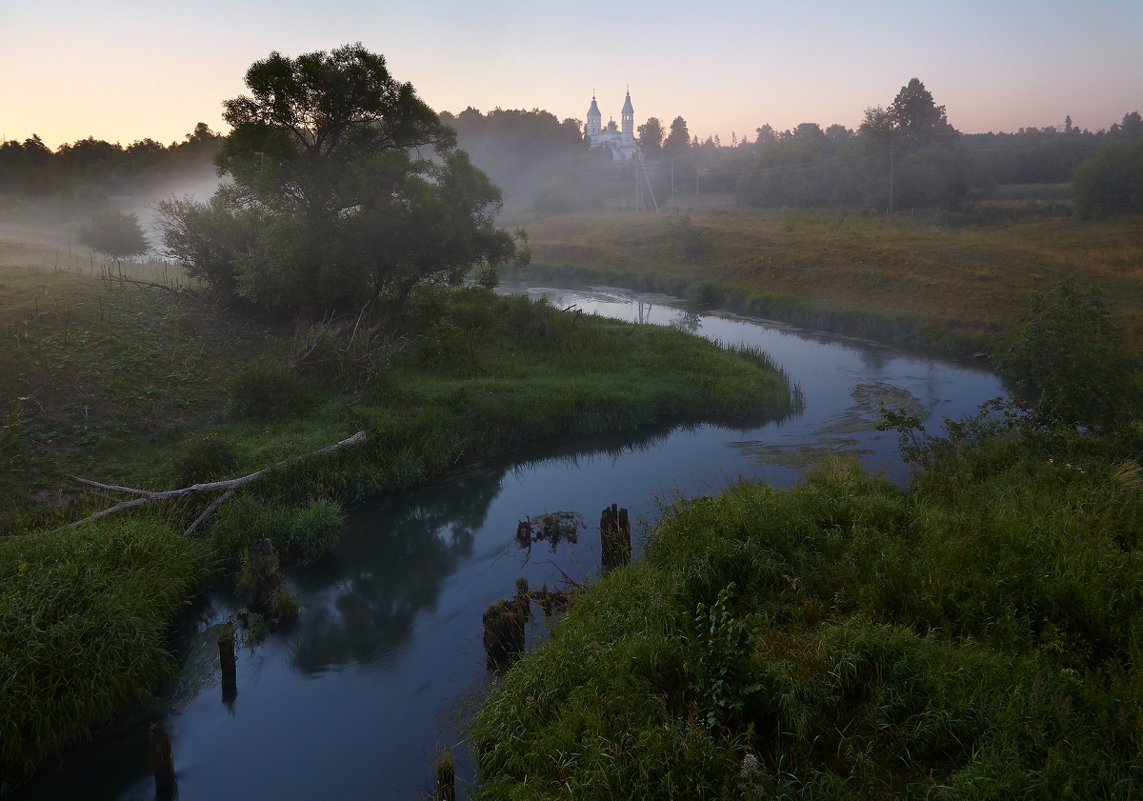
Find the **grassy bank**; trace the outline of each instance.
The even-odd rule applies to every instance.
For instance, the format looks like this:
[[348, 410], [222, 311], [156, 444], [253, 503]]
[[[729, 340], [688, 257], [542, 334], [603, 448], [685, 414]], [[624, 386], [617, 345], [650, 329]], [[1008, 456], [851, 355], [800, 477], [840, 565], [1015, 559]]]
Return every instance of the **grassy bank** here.
[[[170, 673], [165, 630], [172, 616], [206, 580], [237, 573], [237, 556], [256, 538], [269, 537], [285, 560], [314, 559], [337, 541], [345, 503], [377, 493], [414, 486], [469, 460], [504, 453], [523, 445], [599, 432], [633, 430], [670, 420], [767, 418], [789, 414], [794, 402], [787, 380], [761, 353], [728, 351], [675, 330], [627, 325], [482, 291], [425, 290], [412, 299], [407, 313], [363, 340], [312, 337], [310, 358], [295, 370], [288, 369], [292, 328], [162, 288], [98, 280], [98, 270], [0, 266], [0, 397], [4, 404], [0, 441], [7, 480], [0, 492], [0, 578], [0, 661], [0, 743], [0, 795], [61, 747], [139, 702]], [[44, 532], [114, 503], [67, 479], [67, 473], [121, 486], [158, 490], [247, 474], [284, 459], [290, 463], [245, 486], [189, 537], [182, 533], [213, 499], [189, 499], [123, 512], [73, 530]], [[366, 433], [365, 443], [321, 455], [312, 453], [359, 430]], [[132, 278], [178, 286], [158, 263]]]
[[906, 493], [843, 463], [820, 469], [792, 491], [747, 484], [730, 487], [721, 498], [671, 502], [647, 537], [646, 560], [611, 575], [574, 605], [549, 640], [512, 669], [479, 714], [474, 738], [479, 754], [481, 798], [1129, 798], [1138, 793], [1143, 696], [1137, 665], [1143, 654], [1143, 485], [1137, 460], [1143, 441], [1139, 430], [1115, 443], [1030, 431], [1009, 431], [980, 443], [952, 443]]
[[955, 355], [986, 348], [990, 336], [1012, 329], [1033, 294], [1048, 292], [1059, 282], [1073, 276], [1080, 285], [1098, 287], [1116, 303], [1116, 319], [1135, 354], [1143, 350], [1143, 218], [1126, 216], [1096, 222], [1036, 214], [995, 215], [982, 208], [974, 214], [890, 218], [843, 210], [787, 212], [731, 208], [698, 208], [686, 216], [611, 212], [565, 214], [528, 222], [535, 274], [576, 280], [601, 280], [635, 288], [671, 292], [694, 300], [796, 323], [906, 344], [917, 344]]

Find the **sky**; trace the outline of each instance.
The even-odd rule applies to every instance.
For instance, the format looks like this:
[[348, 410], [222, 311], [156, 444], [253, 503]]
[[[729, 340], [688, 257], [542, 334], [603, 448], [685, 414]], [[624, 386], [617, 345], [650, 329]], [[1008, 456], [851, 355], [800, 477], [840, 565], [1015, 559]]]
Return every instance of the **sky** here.
[[392, 76], [412, 83], [423, 100], [437, 111], [539, 109], [583, 122], [594, 91], [604, 118], [618, 118], [629, 86], [637, 125], [654, 115], [666, 126], [678, 115], [701, 140], [716, 134], [725, 145], [767, 124], [780, 131], [808, 122], [857, 128], [867, 107], [888, 106], [910, 78], [920, 78], [956, 129], [971, 133], [1063, 125], [1067, 116], [1080, 129], [1102, 130], [1143, 106], [1143, 0], [723, 0], [638, 2], [631, 0], [432, 0], [324, 0], [199, 0], [195, 3], [130, 0], [0, 0], [0, 141], [39, 136], [49, 148], [91, 137], [125, 145], [148, 138], [167, 144], [182, 141], [199, 121], [224, 134], [222, 102], [244, 93], [245, 69], [274, 51], [293, 57], [357, 42], [385, 57]]

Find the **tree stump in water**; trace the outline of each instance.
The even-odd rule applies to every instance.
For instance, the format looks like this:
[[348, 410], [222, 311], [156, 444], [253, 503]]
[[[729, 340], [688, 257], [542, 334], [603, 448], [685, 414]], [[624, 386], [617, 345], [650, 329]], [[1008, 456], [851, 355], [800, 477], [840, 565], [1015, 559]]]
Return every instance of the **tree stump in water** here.
[[601, 547], [601, 565], [604, 573], [608, 573], [615, 568], [630, 563], [631, 548], [630, 526], [627, 509], [618, 509], [616, 504], [612, 504], [610, 508], [605, 508], [602, 513], [600, 525]]
[[235, 643], [233, 631], [228, 625], [218, 637], [218, 645], [220, 657], [220, 663], [222, 678], [222, 701], [228, 704], [233, 702], [237, 697], [236, 674], [236, 664]]
[[487, 608], [483, 615], [483, 642], [486, 653], [486, 662], [488, 670], [499, 670], [509, 666], [524, 649], [525, 639], [524, 619], [518, 602], [501, 600]]
[[149, 754], [155, 782], [156, 797], [165, 799], [170, 798], [174, 795], [176, 784], [171, 742], [168, 734], [160, 724], [155, 723], [150, 726], [148, 738]]

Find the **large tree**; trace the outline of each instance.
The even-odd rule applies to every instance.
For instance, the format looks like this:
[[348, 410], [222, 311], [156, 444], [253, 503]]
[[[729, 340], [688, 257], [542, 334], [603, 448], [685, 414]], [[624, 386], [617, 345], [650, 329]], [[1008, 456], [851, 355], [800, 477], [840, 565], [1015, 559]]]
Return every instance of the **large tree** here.
[[383, 57], [356, 45], [289, 58], [276, 52], [249, 67], [245, 80], [251, 93], [226, 101], [224, 118], [232, 128], [214, 162], [225, 181], [210, 204], [170, 200], [161, 207], [165, 246], [198, 277], [260, 304], [311, 316], [322, 310], [360, 306], [383, 294], [400, 302], [417, 282], [458, 283], [475, 268], [480, 281], [494, 284], [500, 263], [525, 256], [509, 233], [494, 226], [492, 215], [500, 206], [500, 191], [456, 147], [455, 135], [416, 94], [411, 84], [397, 82], [388, 72]]
[[655, 155], [659, 153], [662, 148], [665, 133], [661, 121], [656, 117], [650, 117], [644, 124], [638, 127], [638, 131], [640, 144], [644, 152], [649, 155]]
[[686, 121], [683, 117], [679, 116], [672, 121], [668, 135], [663, 143], [663, 152], [669, 155], [681, 155], [689, 151], [691, 138]]
[[93, 214], [88, 224], [80, 227], [77, 232], [77, 238], [79, 242], [118, 261], [146, 253], [149, 248], [147, 240], [138, 218], [134, 213], [108, 210]]
[[913, 77], [907, 85], [902, 87], [888, 110], [888, 115], [894, 125], [897, 140], [907, 148], [918, 148], [933, 144], [945, 144], [955, 137], [956, 132], [947, 121], [945, 107], [936, 105], [931, 94], [919, 79]]
[[885, 207], [891, 213], [900, 208], [954, 207], [964, 195], [967, 185], [963, 155], [956, 147], [959, 134], [947, 121], [944, 106], [936, 105], [931, 94], [920, 80], [914, 78], [901, 89], [888, 109], [880, 107], [867, 108], [859, 132], [859, 139], [866, 157], [863, 169], [866, 175], [864, 186], [865, 202], [875, 207]]

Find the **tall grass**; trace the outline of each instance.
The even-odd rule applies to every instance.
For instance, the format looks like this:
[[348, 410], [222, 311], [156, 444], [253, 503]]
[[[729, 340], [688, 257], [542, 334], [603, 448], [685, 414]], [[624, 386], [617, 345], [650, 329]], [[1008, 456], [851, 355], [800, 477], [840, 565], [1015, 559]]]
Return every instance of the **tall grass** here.
[[188, 600], [203, 572], [206, 552], [200, 543], [182, 537], [150, 518], [97, 524], [48, 536], [29, 534], [0, 540], [0, 716], [0, 796], [33, 772], [47, 755], [123, 710], [142, 701], [176, 668], [165, 637], [172, 616]]

